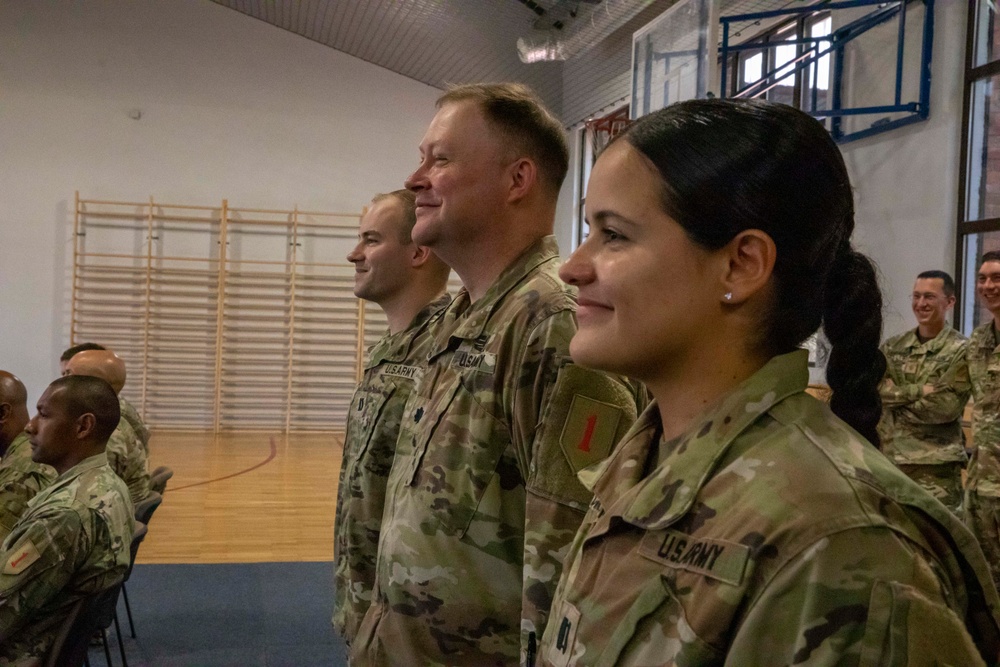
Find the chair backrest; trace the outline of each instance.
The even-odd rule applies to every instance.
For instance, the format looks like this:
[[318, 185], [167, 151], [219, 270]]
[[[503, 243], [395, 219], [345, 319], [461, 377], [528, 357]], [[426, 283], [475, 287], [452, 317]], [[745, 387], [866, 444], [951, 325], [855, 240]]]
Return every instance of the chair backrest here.
[[86, 658], [91, 638], [99, 631], [108, 628], [112, 623], [122, 583], [120, 582], [110, 588], [100, 591], [77, 602], [64, 621], [44, 662], [44, 667], [80, 667]]
[[135, 519], [140, 522], [148, 525], [153, 514], [162, 502], [163, 498], [162, 495], [152, 490], [146, 498], [135, 505]]
[[133, 537], [130, 546], [130, 560], [128, 568], [124, 576], [123, 581], [127, 582], [129, 579], [136, 560], [138, 549], [148, 532], [148, 527], [143, 523], [136, 521], [135, 524]]
[[160, 466], [151, 473], [150, 481], [152, 490], [157, 492], [163, 494], [167, 485], [168, 480], [171, 479], [174, 474], [173, 470], [166, 466]]

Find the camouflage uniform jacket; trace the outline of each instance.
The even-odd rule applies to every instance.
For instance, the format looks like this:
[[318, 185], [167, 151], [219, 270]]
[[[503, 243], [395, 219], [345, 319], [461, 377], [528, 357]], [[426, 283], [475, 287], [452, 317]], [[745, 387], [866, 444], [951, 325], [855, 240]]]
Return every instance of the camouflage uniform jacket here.
[[383, 336], [369, 351], [363, 378], [354, 395], [348, 415], [338, 494], [335, 530], [335, 600], [333, 622], [336, 631], [350, 644], [370, 603], [375, 574], [375, 565], [387, 482], [396, 447], [400, 422], [406, 402], [423, 372], [423, 365], [433, 340], [427, 325], [451, 302], [447, 293], [423, 308], [406, 330]]
[[76, 601], [118, 583], [127, 569], [130, 557], [130, 544], [134, 528], [133, 507], [124, 484], [112, 471], [103, 453], [86, 459], [64, 473], [30, 502], [26, 511], [0, 549], [0, 665], [40, 658], [47, 652], [64, 617]]
[[24, 511], [28, 501], [51, 483], [58, 476], [51, 466], [34, 463], [31, 458], [31, 449], [28, 434], [23, 432], [12, 441], [0, 462], [0, 543], [8, 535]]
[[829, 407], [804, 393], [808, 378], [805, 350], [777, 357], [707, 411], [682, 436], [662, 442], [659, 409], [653, 403], [607, 461], [580, 475], [594, 490], [594, 500], [568, 555], [539, 653], [540, 665], [663, 666], [826, 665], [880, 667], [915, 665], [983, 665], [980, 651], [995, 661], [1000, 639], [996, 608], [1000, 605], [982, 552], [963, 524], [830, 412]]
[[974, 452], [969, 468], [968, 488], [983, 496], [1000, 497], [1000, 349], [992, 320], [981, 325], [974, 330], [968, 341], [967, 356], [973, 396], [972, 437]]
[[591, 495], [576, 478], [576, 471], [604, 458], [636, 417], [636, 389], [625, 381], [573, 365], [567, 351], [575, 328], [575, 294], [557, 278], [558, 257], [554, 237], [547, 237], [524, 251], [474, 305], [462, 289], [435, 328], [436, 340], [420, 385], [406, 406], [388, 486], [372, 603], [352, 644], [351, 665], [476, 665], [517, 665], [531, 632], [542, 633], [565, 551], [582, 519]]
[[[922, 344], [914, 329], [883, 343], [882, 350], [888, 361], [885, 379], [880, 390], [883, 404], [883, 413], [878, 428], [882, 441], [881, 452], [898, 464], [935, 464], [965, 461], [964, 438], [961, 422], [971, 389], [966, 354], [966, 339], [949, 325], [934, 338]], [[934, 385], [933, 393], [924, 396], [924, 385]]]
[[127, 421], [135, 433], [139, 441], [147, 458], [149, 453], [148, 441], [149, 443], [150, 432], [135, 408], [123, 397], [119, 395], [121, 417]]
[[148, 470], [148, 460], [135, 433], [126, 420], [122, 418], [106, 445], [106, 454], [110, 466], [126, 484], [133, 504], [139, 503], [149, 495], [151, 488], [150, 476]]

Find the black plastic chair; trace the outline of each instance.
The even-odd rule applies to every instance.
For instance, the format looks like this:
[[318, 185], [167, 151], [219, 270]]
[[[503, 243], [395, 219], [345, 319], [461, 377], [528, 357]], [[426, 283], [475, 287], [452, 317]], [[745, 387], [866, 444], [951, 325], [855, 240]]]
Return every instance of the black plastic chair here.
[[[162, 502], [162, 496], [156, 492], [151, 492], [147, 498], [136, 505], [135, 510], [135, 518], [137, 522], [137, 526], [142, 525], [143, 537], [145, 537], [151, 517]], [[130, 635], [133, 639], [137, 638], [127, 590], [123, 581], [122, 593], [130, 628]], [[130, 564], [124, 580], [126, 583], [130, 576], [135, 563], [139, 544], [142, 540], [137, 541], [133, 540]], [[115, 620], [117, 630], [118, 620], [116, 611]]]
[[[136, 638], [134, 627], [125, 589], [125, 584], [129, 579], [133, 569], [139, 546], [147, 535], [148, 531], [148, 527], [143, 523], [137, 521], [135, 525], [133, 537], [130, 546], [130, 558], [129, 565], [120, 584], [122, 595], [126, 603], [126, 610], [130, 624], [131, 634], [131, 638]], [[117, 611], [117, 598], [116, 603], [113, 609], [113, 620], [119, 643], [120, 650], [123, 663], [123, 667], [128, 667], [127, 659], [125, 654]]]
[[[113, 621], [119, 592], [123, 584], [119, 583], [108, 589], [96, 593], [81, 600], [73, 607], [56, 637], [55, 641], [43, 663], [45, 667], [79, 667], [85, 663], [89, 666], [87, 655], [91, 639], [100, 634], [108, 666], [112, 666], [110, 650], [107, 638], [107, 630]], [[119, 632], [119, 645], [123, 661], [125, 656], [120, 634]]]
[[172, 477], [174, 473], [172, 469], [166, 466], [160, 466], [153, 471], [150, 478], [152, 492], [154, 491], [160, 494], [164, 494], [167, 483]]
[[155, 491], [151, 491], [147, 497], [135, 505], [134, 514], [136, 521], [148, 525], [153, 514], [162, 502], [163, 496], [159, 493]]

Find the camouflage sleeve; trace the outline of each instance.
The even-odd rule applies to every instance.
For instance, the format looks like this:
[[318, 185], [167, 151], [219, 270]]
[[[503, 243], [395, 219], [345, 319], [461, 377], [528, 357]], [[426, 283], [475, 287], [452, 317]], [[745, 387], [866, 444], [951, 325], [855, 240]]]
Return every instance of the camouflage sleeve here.
[[894, 408], [908, 405], [920, 399], [923, 395], [923, 386], [914, 384], [897, 385], [887, 376], [882, 382], [879, 387], [883, 408]]
[[0, 642], [11, 636], [32, 616], [32, 612], [42, 606], [66, 585], [76, 568], [84, 533], [81, 517], [72, 510], [62, 509], [50, 514], [40, 516], [23, 527], [23, 531], [12, 535], [0, 553]]
[[901, 409], [912, 423], [935, 424], [949, 423], [961, 418], [971, 393], [971, 382], [964, 347], [960, 353], [955, 355], [941, 377], [931, 383], [935, 391], [923, 396]]
[[528, 470], [523, 571], [521, 649], [523, 661], [531, 633], [540, 641], [547, 619], [555, 588], [561, 574], [562, 562], [589, 505], [591, 493], [577, 480], [576, 472], [605, 458], [637, 417], [637, 398], [634, 387], [624, 380], [575, 365], [568, 356], [569, 342], [576, 329], [574, 314], [565, 310], [546, 319], [530, 335], [522, 357], [520, 379], [514, 402], [514, 438], [523, 470]]
[[902, 384], [897, 373], [897, 369], [890, 360], [890, 341], [887, 341], [880, 346], [880, 350], [887, 360], [885, 375], [879, 387], [883, 410], [907, 405], [917, 400], [922, 396], [923, 390], [922, 385]]
[[29, 475], [24, 475], [19, 479], [0, 480], [0, 544], [10, 534], [25, 508], [28, 502], [38, 491], [37, 481]]
[[151, 489], [151, 484], [147, 460], [137, 437], [132, 429], [120, 427], [112, 435], [106, 446], [106, 454], [110, 466], [121, 479], [126, 483], [133, 503], [139, 502], [147, 497]]
[[944, 578], [936, 575], [943, 569], [927, 560], [922, 551], [885, 528], [865, 528], [846, 531], [821, 539], [785, 565], [754, 600], [729, 649], [730, 656], [739, 656], [741, 664], [790, 664], [808, 666], [904, 667], [915, 664], [984, 665], [960, 617], [945, 601], [958, 597]]

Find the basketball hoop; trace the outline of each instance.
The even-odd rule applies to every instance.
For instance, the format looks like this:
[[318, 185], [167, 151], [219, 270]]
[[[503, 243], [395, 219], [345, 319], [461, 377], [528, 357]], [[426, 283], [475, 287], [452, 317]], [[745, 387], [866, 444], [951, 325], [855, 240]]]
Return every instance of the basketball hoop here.
[[625, 106], [605, 116], [591, 119], [585, 122], [586, 132], [590, 142], [594, 160], [613, 138], [627, 129], [632, 122], [629, 116], [629, 107]]

